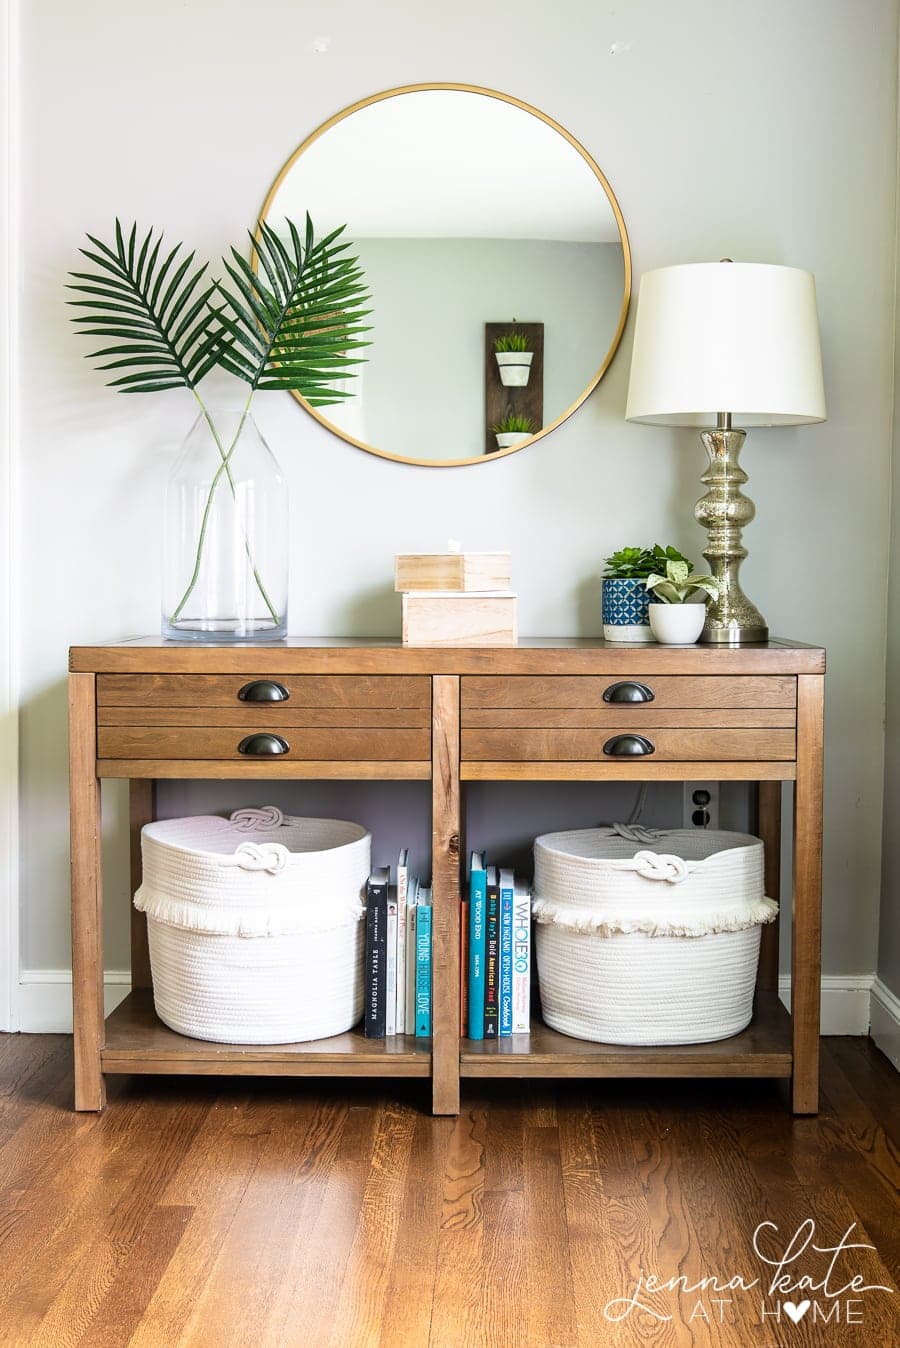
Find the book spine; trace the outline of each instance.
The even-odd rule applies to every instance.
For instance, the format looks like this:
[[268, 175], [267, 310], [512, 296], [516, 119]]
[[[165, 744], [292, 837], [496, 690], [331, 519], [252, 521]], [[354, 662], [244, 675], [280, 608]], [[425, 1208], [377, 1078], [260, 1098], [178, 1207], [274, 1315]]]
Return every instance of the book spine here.
[[387, 904], [386, 947], [385, 974], [385, 1035], [392, 1035], [396, 1033], [397, 969], [398, 917], [398, 905], [395, 892], [390, 892]]
[[484, 870], [472, 870], [470, 882], [470, 914], [468, 1038], [480, 1040], [484, 1038], [484, 1009], [485, 987], [484, 971], [485, 951], [485, 925], [486, 875]]
[[400, 1034], [406, 1033], [406, 1004], [407, 1000], [406, 979], [407, 915], [408, 870], [404, 860], [405, 853], [401, 853], [397, 871], [397, 949], [395, 1033]]
[[416, 1012], [415, 1029], [416, 1037], [431, 1037], [431, 954], [432, 910], [430, 906], [424, 905], [417, 909], [416, 944]]
[[498, 1037], [499, 1021], [499, 890], [497, 884], [489, 880], [487, 890], [486, 921], [485, 990], [484, 1015], [484, 1039], [490, 1039]]
[[416, 949], [417, 907], [413, 894], [407, 905], [406, 936], [407, 955], [405, 976], [406, 980], [405, 1033], [414, 1034], [415, 1028]]
[[512, 984], [513, 970], [513, 915], [514, 893], [511, 880], [509, 886], [501, 885], [500, 896], [500, 966], [499, 989], [499, 1033], [501, 1037], [508, 1037], [512, 1035], [513, 1019]]
[[512, 978], [513, 982], [513, 1033], [529, 1033], [530, 1027], [531, 964], [531, 897], [529, 891], [516, 889], [513, 910]]
[[460, 1036], [465, 1038], [467, 1034], [468, 1007], [469, 941], [469, 917], [470, 901], [462, 898], [460, 905]]
[[365, 964], [366, 984], [364, 1022], [364, 1036], [368, 1038], [383, 1038], [385, 1034], [385, 971], [387, 908], [387, 885], [370, 882], [367, 891]]

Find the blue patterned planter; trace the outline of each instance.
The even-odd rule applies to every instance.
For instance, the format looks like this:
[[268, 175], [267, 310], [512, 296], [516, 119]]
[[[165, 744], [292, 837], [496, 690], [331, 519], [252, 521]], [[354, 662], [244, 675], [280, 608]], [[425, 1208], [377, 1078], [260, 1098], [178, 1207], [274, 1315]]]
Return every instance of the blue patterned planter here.
[[642, 580], [634, 579], [615, 579], [603, 578], [602, 583], [602, 618], [604, 639], [626, 643], [650, 642], [654, 639], [650, 628], [648, 612], [650, 597]]

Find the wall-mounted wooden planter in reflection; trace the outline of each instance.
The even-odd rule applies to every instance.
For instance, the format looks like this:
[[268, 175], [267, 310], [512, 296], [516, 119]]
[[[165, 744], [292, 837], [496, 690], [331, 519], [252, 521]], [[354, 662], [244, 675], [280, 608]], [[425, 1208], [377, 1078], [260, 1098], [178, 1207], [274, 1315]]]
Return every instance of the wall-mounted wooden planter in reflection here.
[[[485, 324], [485, 453], [493, 453], [498, 449], [496, 434], [490, 429], [511, 413], [529, 417], [534, 424], [535, 433], [543, 427], [543, 369], [544, 323], [508, 321], [504, 322], [489, 322]], [[503, 385], [494, 350], [494, 339], [510, 331], [522, 332], [528, 338], [529, 350], [533, 353], [528, 383], [523, 386]]]

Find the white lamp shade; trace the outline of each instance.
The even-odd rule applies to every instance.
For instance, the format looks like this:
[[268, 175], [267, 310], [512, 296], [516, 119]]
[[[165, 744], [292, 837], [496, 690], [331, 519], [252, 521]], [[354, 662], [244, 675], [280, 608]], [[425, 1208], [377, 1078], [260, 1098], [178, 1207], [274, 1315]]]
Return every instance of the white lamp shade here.
[[645, 273], [641, 283], [625, 419], [660, 425], [714, 427], [717, 413], [731, 413], [736, 427], [785, 425], [823, 421], [826, 416], [814, 279], [808, 271], [773, 265], [722, 262], [672, 266]]

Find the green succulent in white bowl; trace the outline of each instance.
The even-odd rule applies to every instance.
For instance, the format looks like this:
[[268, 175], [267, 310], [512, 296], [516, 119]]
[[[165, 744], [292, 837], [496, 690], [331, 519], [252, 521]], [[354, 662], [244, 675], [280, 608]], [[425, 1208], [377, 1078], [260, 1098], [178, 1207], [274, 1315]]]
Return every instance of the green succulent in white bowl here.
[[691, 572], [689, 563], [684, 560], [667, 560], [666, 565], [666, 574], [651, 573], [646, 579], [645, 584], [646, 589], [654, 594], [658, 601], [669, 604], [684, 604], [697, 592], [704, 592], [709, 597], [716, 599], [719, 593], [719, 583], [713, 576]]
[[666, 574], [650, 573], [645, 582], [646, 589], [658, 602], [649, 604], [650, 627], [658, 643], [678, 645], [691, 644], [697, 640], [703, 629], [708, 599], [718, 599], [720, 583], [712, 576], [692, 572], [688, 563], [682, 560], [669, 560], [666, 564]]

